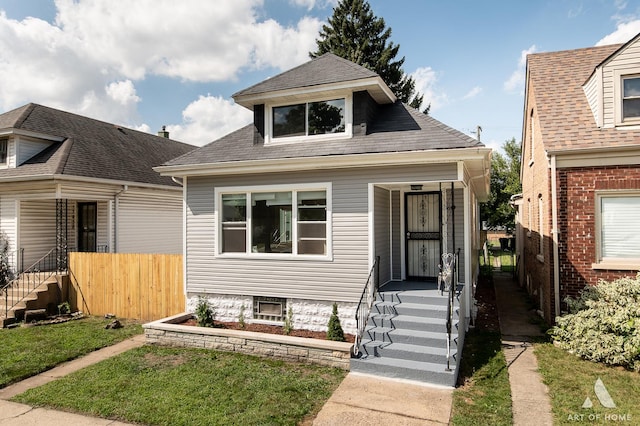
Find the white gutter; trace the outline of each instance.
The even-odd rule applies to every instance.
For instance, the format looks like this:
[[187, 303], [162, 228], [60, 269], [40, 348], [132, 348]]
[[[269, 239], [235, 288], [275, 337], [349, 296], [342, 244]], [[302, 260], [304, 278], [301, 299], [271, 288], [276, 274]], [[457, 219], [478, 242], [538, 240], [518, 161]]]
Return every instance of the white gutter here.
[[560, 315], [560, 283], [558, 233], [557, 197], [556, 165], [556, 155], [551, 155], [551, 185], [552, 207], [552, 229], [551, 231], [553, 244], [553, 257], [554, 265], [553, 272], [555, 303], [554, 305], [556, 317]]
[[49, 175], [32, 175], [18, 176], [0, 177], [0, 183], [15, 183], [41, 181], [48, 181], [53, 180], [63, 182], [61, 181], [78, 182], [111, 185], [124, 186], [122, 185], [144, 188], [178, 191], [182, 192], [182, 188], [168, 185], [156, 184], [151, 184], [140, 182], [115, 180], [102, 178], [95, 178], [56, 174], [51, 174]]

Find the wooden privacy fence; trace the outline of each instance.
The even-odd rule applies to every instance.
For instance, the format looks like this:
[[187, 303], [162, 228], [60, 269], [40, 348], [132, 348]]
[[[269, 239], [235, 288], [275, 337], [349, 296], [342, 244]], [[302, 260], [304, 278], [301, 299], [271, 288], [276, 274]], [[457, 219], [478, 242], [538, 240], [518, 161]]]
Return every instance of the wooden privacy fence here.
[[88, 314], [101, 316], [111, 312], [118, 317], [137, 319], [148, 321], [155, 320], [180, 313], [185, 310], [185, 298], [183, 290], [183, 255], [90, 253], [69, 253], [69, 277], [71, 282], [69, 298], [71, 306]]

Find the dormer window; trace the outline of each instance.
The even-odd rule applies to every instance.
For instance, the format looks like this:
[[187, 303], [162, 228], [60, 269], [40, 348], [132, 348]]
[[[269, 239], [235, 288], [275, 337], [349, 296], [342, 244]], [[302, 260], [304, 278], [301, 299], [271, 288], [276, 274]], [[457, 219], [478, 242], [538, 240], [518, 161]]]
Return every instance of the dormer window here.
[[343, 133], [345, 132], [345, 98], [328, 100], [273, 107], [272, 123], [273, 137], [278, 138]]
[[622, 112], [623, 120], [632, 119], [640, 119], [640, 76], [635, 76], [633, 77], [625, 77], [622, 79], [623, 87]]
[[0, 165], [6, 165], [7, 161], [7, 159], [8, 139], [0, 139]]

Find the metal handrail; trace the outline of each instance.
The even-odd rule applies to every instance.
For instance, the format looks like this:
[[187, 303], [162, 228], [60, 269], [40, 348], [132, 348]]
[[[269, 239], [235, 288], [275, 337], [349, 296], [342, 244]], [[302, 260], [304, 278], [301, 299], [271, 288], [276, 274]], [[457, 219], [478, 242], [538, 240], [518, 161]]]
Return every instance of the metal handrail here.
[[355, 316], [357, 329], [354, 344], [354, 354], [356, 357], [359, 353], [359, 349], [365, 330], [368, 319], [379, 288], [379, 275], [378, 270], [380, 257], [376, 256], [374, 263], [371, 268], [358, 305]]
[[438, 284], [440, 291], [449, 291], [448, 297], [446, 323], [447, 341], [447, 365], [446, 370], [451, 371], [450, 363], [451, 355], [451, 341], [454, 318], [455, 299], [459, 280], [458, 279], [458, 261], [460, 249], [458, 249], [458, 254], [446, 253], [442, 255], [443, 262], [441, 266], [441, 271], [438, 276]]
[[[43, 283], [62, 269], [57, 249], [53, 248], [46, 254], [33, 264], [19, 273], [2, 288], [5, 298], [5, 318], [10, 310], [43, 284]], [[9, 307], [9, 292], [14, 300]]]

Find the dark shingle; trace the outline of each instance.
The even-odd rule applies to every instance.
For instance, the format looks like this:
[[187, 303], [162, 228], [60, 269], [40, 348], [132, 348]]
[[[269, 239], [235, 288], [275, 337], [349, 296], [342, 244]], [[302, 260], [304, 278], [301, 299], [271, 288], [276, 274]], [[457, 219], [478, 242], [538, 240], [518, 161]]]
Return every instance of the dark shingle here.
[[17, 177], [29, 175], [47, 175], [56, 174], [164, 185], [177, 185], [169, 178], [158, 175], [152, 168], [194, 149], [194, 146], [82, 116], [35, 104], [30, 104], [0, 115], [0, 128], [13, 128], [40, 133], [65, 139], [63, 142], [54, 142], [50, 147], [16, 168], [0, 170], [0, 177]]

